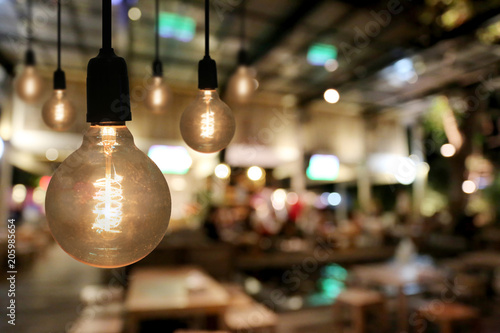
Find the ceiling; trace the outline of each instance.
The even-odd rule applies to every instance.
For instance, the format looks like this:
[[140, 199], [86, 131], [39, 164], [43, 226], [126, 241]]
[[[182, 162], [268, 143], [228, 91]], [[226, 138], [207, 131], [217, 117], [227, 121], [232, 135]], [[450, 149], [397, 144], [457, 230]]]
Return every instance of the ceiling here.
[[[474, 83], [469, 76], [492, 71], [500, 57], [500, 48], [493, 44], [481, 43], [477, 37], [477, 30], [495, 20], [500, 13], [500, 1], [434, 0], [419, 1], [399, 0], [382, 1], [284, 0], [246, 0], [246, 34], [249, 58], [257, 70], [260, 83], [259, 91], [283, 94], [295, 94], [302, 105], [321, 97], [326, 88], [334, 87], [341, 92], [341, 101], [361, 105], [367, 109], [398, 105], [427, 95], [446, 86], [460, 82]], [[132, 76], [142, 77], [149, 74], [154, 51], [154, 1], [121, 0], [114, 7], [114, 46], [118, 54], [126, 58]], [[82, 1], [68, 0], [63, 2], [62, 20], [63, 69], [84, 72], [88, 60], [99, 51], [101, 35], [100, 1]], [[194, 87], [197, 80], [197, 63], [203, 54], [203, 1], [197, 0], [180, 1], [161, 1], [161, 10], [186, 15], [196, 20], [196, 33], [193, 40], [187, 43], [171, 39], [161, 39], [161, 57], [164, 63], [164, 72], [172, 86]], [[218, 64], [220, 85], [224, 92], [228, 78], [235, 69], [239, 46], [240, 16], [243, 0], [214, 1], [211, 5], [211, 54]], [[0, 60], [8, 72], [21, 60], [25, 45], [26, 0], [0, 0]], [[41, 67], [54, 68], [56, 63], [56, 13], [53, 1], [34, 1], [34, 47]], [[321, 66], [311, 66], [306, 59], [308, 47], [314, 43], [334, 44], [338, 49], [338, 69], [332, 73]], [[130, 7], [138, 7], [143, 14], [138, 21], [128, 20], [127, 13]], [[410, 60], [410, 70], [406, 61], [393, 66], [397, 61], [406, 58]], [[404, 73], [401, 81], [398, 66], [411, 73]]]

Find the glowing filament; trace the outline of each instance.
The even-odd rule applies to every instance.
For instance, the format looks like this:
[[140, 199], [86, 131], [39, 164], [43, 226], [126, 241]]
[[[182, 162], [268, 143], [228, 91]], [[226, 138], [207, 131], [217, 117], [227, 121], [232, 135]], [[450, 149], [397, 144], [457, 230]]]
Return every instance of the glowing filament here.
[[98, 144], [103, 146], [106, 162], [105, 177], [97, 180], [93, 185], [97, 190], [93, 198], [97, 201], [93, 211], [97, 216], [92, 228], [100, 234], [104, 232], [115, 233], [120, 233], [121, 231], [117, 230], [122, 220], [123, 192], [121, 184], [122, 177], [116, 174], [112, 161], [112, 155], [116, 142], [116, 132], [114, 128], [110, 127], [105, 127], [101, 129], [101, 135], [102, 141]]
[[153, 91], [153, 97], [152, 95], [153, 100], [153, 104], [156, 105], [162, 105], [163, 101], [163, 93], [160, 86]]
[[202, 124], [201, 129], [201, 136], [204, 138], [212, 138], [214, 133], [214, 127], [215, 123], [214, 118], [214, 112], [209, 109], [208, 109], [206, 113], [202, 114], [202, 118], [201, 123]]

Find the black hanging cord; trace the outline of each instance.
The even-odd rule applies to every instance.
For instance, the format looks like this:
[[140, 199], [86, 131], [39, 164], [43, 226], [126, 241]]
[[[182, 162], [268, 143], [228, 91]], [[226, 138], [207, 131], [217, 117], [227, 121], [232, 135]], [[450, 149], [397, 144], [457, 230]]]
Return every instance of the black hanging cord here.
[[241, 16], [240, 35], [240, 44], [241, 42], [240, 49], [243, 50], [244, 50], [246, 45], [245, 44], [246, 40], [245, 39], [246, 36], [245, 35], [246, 25], [245, 27], [246, 9], [245, 2], [244, 0], [242, 1], [241, 10]]
[[131, 120], [130, 99], [129, 84], [127, 66], [124, 59], [117, 56], [112, 48], [112, 0], [102, 0], [102, 47], [98, 55], [90, 60], [87, 67], [87, 122], [94, 124], [122, 124], [126, 121]]
[[212, 90], [217, 88], [218, 86], [216, 63], [213, 59], [210, 58], [209, 51], [209, 4], [210, 4], [209, 0], [205, 0], [205, 55], [203, 59], [199, 62], [198, 73], [198, 88], [204, 90]]
[[54, 73], [53, 82], [53, 88], [56, 90], [64, 90], [66, 87], [65, 73], [61, 69], [61, 0], [57, 0], [57, 69]]
[[28, 0], [27, 3], [27, 49], [25, 55], [25, 65], [30, 66], [34, 66], [36, 62], [35, 59], [35, 55], [32, 49], [33, 32], [32, 27], [32, 0]]
[[210, 2], [209, 0], [205, 0], [205, 55], [208, 56], [209, 56], [209, 35], [210, 17], [209, 12]]
[[159, 0], [156, 0], [155, 7], [155, 60], [158, 61], [159, 61]]
[[159, 0], [155, 0], [155, 58], [153, 62], [153, 76], [158, 77], [164, 76], [163, 75], [163, 73], [162, 64], [160, 60], [159, 53], [159, 41], [160, 43], [159, 34]]
[[247, 59], [245, 31], [246, 31], [245, 19], [246, 17], [246, 10], [245, 1], [243, 0], [241, 7], [241, 14], [240, 21], [241, 19], [240, 28], [240, 49], [238, 53], [238, 63], [241, 65], [247, 65]]
[[102, 0], [102, 49], [111, 49], [112, 47], [112, 0]]
[[61, 1], [57, 0], [57, 69], [61, 71]]
[[33, 33], [32, 28], [32, 0], [28, 0], [27, 5], [27, 34], [28, 50], [31, 50], [32, 46]]

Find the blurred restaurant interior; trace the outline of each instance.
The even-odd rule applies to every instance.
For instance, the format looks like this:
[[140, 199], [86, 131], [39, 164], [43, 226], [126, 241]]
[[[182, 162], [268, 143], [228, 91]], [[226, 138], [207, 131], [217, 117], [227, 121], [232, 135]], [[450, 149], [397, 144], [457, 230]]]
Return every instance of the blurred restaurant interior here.
[[0, 276], [0, 332], [35, 333], [240, 333], [435, 332], [500, 333], [500, 204], [500, 153], [500, 0], [86, 0], [0, 0]]

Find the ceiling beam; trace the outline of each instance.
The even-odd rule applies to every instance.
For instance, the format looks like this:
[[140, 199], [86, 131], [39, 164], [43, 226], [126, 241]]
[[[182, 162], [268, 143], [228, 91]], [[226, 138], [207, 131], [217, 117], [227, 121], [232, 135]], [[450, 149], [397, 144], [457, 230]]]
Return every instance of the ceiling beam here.
[[[427, 43], [423, 44], [417, 43], [413, 40], [412, 46], [419, 45], [421, 49], [425, 49], [435, 45], [441, 41], [448, 40], [468, 35], [473, 33], [488, 20], [500, 15], [500, 8], [494, 8], [477, 15], [460, 26], [448, 32], [445, 32], [439, 35], [437, 34], [430, 36]], [[347, 85], [351, 85], [372, 76], [393, 62], [398, 58], [404, 56], [403, 52], [399, 52], [400, 57], [392, 55], [388, 54], [368, 68], [362, 78], [352, 72], [343, 80], [335, 84], [338, 90]], [[319, 86], [316, 92], [302, 96], [299, 100], [299, 105], [303, 106], [312, 101], [323, 97], [323, 92], [331, 86], [331, 81], [330, 83]], [[357, 63], [366, 63], [366, 59], [362, 59]]]

